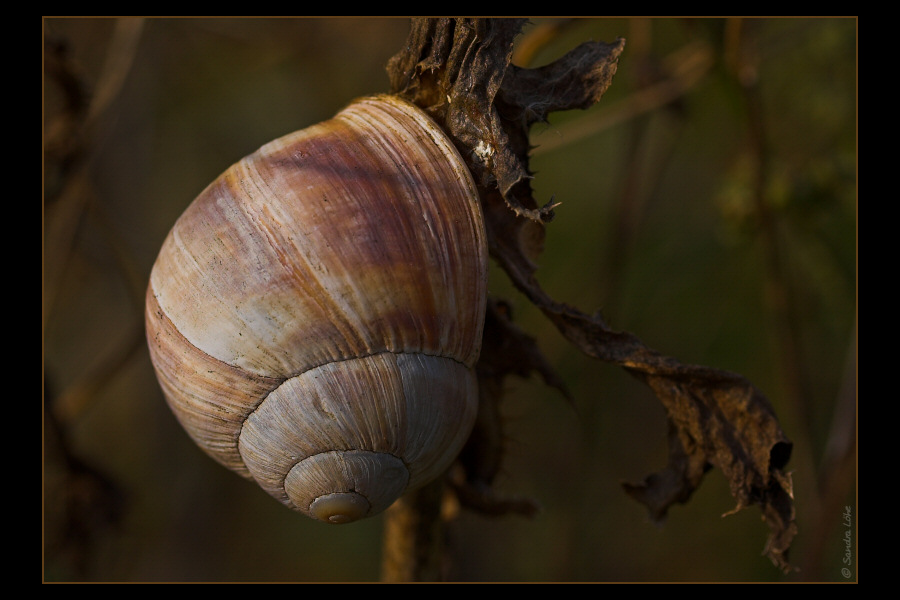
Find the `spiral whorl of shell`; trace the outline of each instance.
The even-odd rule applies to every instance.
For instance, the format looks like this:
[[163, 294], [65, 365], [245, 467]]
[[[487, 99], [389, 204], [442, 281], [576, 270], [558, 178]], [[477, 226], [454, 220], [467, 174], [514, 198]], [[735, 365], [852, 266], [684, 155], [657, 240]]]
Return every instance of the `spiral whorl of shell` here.
[[484, 227], [474, 182], [451, 142], [421, 109], [390, 95], [357, 100], [330, 120], [275, 140], [231, 167], [201, 193], [172, 228], [154, 265], [147, 294], [147, 336], [157, 376], [171, 409], [196, 443], [220, 463], [250, 478], [286, 505], [328, 522], [347, 522], [382, 511], [406, 490], [422, 485], [442, 473], [458, 453], [471, 430], [478, 402], [473, 367], [480, 349], [486, 299], [487, 255]]

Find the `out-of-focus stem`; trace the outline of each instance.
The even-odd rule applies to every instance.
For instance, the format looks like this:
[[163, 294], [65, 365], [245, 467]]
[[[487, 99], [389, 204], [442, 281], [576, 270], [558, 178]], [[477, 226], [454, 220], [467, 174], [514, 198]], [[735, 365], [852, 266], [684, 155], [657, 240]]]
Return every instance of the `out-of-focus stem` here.
[[440, 581], [444, 542], [443, 522], [441, 518], [441, 509], [444, 486], [443, 477], [438, 480], [405, 495], [386, 511], [383, 541], [382, 571], [381, 578], [383, 582], [413, 582]]

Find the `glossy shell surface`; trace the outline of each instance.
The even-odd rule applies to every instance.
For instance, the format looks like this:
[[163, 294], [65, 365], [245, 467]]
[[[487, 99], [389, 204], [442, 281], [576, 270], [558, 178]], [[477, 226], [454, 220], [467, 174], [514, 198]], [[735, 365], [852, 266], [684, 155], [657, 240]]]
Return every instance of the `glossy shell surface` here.
[[147, 335], [157, 377], [172, 411], [197, 444], [223, 465], [257, 481], [268, 493], [292, 508], [329, 522], [350, 521], [382, 511], [406, 490], [421, 485], [443, 472], [457, 455], [470, 432], [478, 403], [473, 368], [480, 350], [486, 298], [487, 256], [484, 226], [474, 182], [451, 142], [421, 109], [390, 95], [359, 99], [330, 120], [275, 140], [231, 167], [203, 191], [172, 227], [152, 271], [147, 294]]

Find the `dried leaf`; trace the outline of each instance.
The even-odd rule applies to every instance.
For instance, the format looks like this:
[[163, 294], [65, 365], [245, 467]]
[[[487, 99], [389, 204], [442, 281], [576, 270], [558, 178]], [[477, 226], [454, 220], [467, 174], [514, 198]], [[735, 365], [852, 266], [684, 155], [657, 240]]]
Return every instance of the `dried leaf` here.
[[492, 494], [491, 485], [500, 470], [505, 447], [500, 407], [505, 391], [504, 381], [509, 375], [527, 379], [533, 372], [539, 374], [547, 385], [560, 391], [567, 398], [571, 398], [565, 384], [540, 351], [534, 338], [523, 331], [512, 322], [509, 305], [501, 301], [489, 299], [486, 315], [482, 353], [476, 367], [479, 385], [479, 410], [472, 433], [459, 457], [463, 473], [453, 481], [461, 501], [470, 508], [488, 514], [496, 514], [504, 509], [525, 514], [534, 514], [536, 503], [530, 500], [500, 498]]
[[[536, 263], [542, 249], [545, 224], [553, 218], [553, 199], [540, 207], [531, 194], [528, 128], [554, 111], [587, 108], [599, 100], [612, 81], [625, 41], [584, 43], [555, 62], [533, 70], [511, 65], [512, 43], [525, 23], [523, 19], [416, 19], [404, 50], [393, 58], [388, 67], [393, 90], [426, 109], [446, 129], [467, 162], [480, 188], [491, 254], [516, 286], [584, 354], [619, 366], [651, 387], [669, 416], [669, 465], [638, 484], [625, 485], [626, 492], [647, 506], [654, 519], [662, 519], [673, 504], [687, 502], [709, 468], [719, 468], [728, 479], [738, 510], [758, 503], [771, 532], [764, 551], [778, 567], [788, 571], [787, 553], [796, 531], [790, 476], [784, 470], [792, 449], [766, 397], [742, 376], [706, 367], [682, 364], [645, 346], [635, 335], [610, 329], [600, 315], [589, 315], [552, 299], [535, 280]], [[561, 387], [532, 341], [507, 323], [487, 331], [480, 372], [491, 399], [485, 403], [494, 410], [503, 391], [496, 381], [517, 372], [513, 365], [524, 355], [525, 374], [538, 370], [552, 386]], [[490, 482], [497, 457], [492, 455], [481, 464], [469, 458], [470, 482]], [[497, 416], [489, 411], [484, 422], [489, 425]], [[489, 434], [481, 433], [487, 444], [496, 443]]]

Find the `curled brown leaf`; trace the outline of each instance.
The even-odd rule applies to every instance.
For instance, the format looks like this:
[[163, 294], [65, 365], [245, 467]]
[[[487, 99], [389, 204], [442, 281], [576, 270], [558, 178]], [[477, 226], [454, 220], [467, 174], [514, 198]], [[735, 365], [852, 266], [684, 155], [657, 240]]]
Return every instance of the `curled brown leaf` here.
[[[535, 277], [537, 259], [543, 247], [543, 229], [553, 216], [553, 200], [541, 206], [532, 195], [529, 165], [529, 127], [546, 119], [549, 112], [588, 108], [599, 100], [612, 82], [625, 41], [584, 43], [549, 65], [534, 69], [511, 65], [513, 42], [526, 22], [521, 19], [415, 19], [406, 47], [391, 60], [388, 69], [394, 91], [426, 109], [447, 131], [466, 160], [480, 188], [491, 254], [516, 287], [548, 318], [569, 342], [588, 356], [617, 365], [649, 386], [666, 410], [669, 426], [669, 464], [637, 484], [625, 484], [626, 492], [647, 506], [653, 519], [662, 519], [673, 504], [687, 502], [709, 468], [719, 468], [727, 478], [738, 509], [758, 504], [771, 531], [764, 551], [781, 570], [790, 570], [787, 554], [796, 531], [790, 475], [784, 471], [793, 447], [765, 395], [743, 376], [707, 367], [683, 364], [644, 345], [636, 335], [610, 329], [600, 314], [589, 315], [553, 299], [541, 287]], [[522, 374], [520, 366], [527, 363], [527, 372], [539, 371], [552, 386], [561, 387], [534, 344], [525, 344], [518, 329], [505, 326], [487, 328], [481, 364], [482, 381]], [[468, 458], [467, 470], [486, 469], [468, 480], [489, 483], [498, 456], [476, 452], [483, 462]], [[511, 360], [515, 347], [526, 348], [527, 361]], [[503, 392], [495, 391], [487, 401], [495, 406]]]

